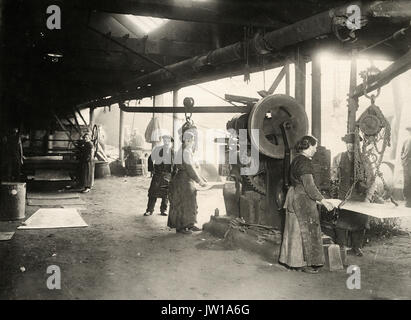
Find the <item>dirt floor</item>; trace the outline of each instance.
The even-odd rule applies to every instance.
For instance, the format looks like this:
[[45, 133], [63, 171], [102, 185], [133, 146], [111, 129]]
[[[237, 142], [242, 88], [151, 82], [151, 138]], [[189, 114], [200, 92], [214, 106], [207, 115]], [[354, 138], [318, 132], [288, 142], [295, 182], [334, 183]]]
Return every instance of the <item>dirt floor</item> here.
[[[324, 270], [315, 275], [288, 270], [272, 261], [266, 261], [258, 255], [241, 250], [230, 250], [224, 245], [224, 241], [204, 232], [187, 235], [177, 234], [166, 226], [167, 218], [156, 213], [149, 217], [144, 217], [149, 179], [141, 177], [113, 177], [96, 181], [94, 191], [80, 196], [87, 204], [81, 214], [90, 227], [84, 228], [32, 230], [15, 230], [19, 223], [0, 222], [0, 231], [17, 231], [12, 240], [0, 242], [0, 299], [407, 299], [411, 299], [411, 238], [407, 235], [370, 243], [364, 248], [365, 256], [361, 258], [349, 256], [348, 263], [358, 265], [361, 271], [361, 289], [348, 290], [346, 282], [349, 275], [344, 271], [331, 272]], [[221, 215], [225, 213], [221, 189], [199, 192], [199, 226], [208, 221], [215, 208], [219, 208]], [[46, 288], [47, 268], [52, 264], [61, 268], [61, 290], [50, 290]], [[27, 218], [39, 207], [26, 206]], [[159, 211], [159, 201], [156, 207]]]

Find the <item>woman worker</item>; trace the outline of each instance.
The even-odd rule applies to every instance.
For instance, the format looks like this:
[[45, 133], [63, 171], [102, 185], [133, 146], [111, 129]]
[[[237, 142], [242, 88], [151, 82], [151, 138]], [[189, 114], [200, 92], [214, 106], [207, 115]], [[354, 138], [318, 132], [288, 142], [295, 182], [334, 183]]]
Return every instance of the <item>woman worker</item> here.
[[207, 185], [206, 181], [200, 176], [197, 170], [198, 167], [195, 163], [193, 158], [195, 143], [195, 127], [191, 127], [191, 128], [183, 132], [183, 143], [175, 158], [175, 166], [172, 180], [171, 180], [169, 188], [170, 209], [167, 225], [171, 228], [176, 228], [176, 232], [180, 233], [189, 234], [195, 231], [201, 231], [198, 227], [195, 226], [197, 215], [197, 191], [194, 183], [197, 183], [203, 187]]
[[326, 201], [314, 183], [313, 173], [312, 158], [316, 151], [317, 147], [317, 138], [310, 136], [303, 136], [297, 143], [295, 147], [297, 154], [293, 160], [290, 167], [290, 187], [287, 194], [285, 203], [286, 215], [281, 252], [279, 262], [292, 268], [296, 268], [308, 273], [317, 273], [319, 267], [323, 266], [325, 261], [322, 243], [320, 221], [320, 217], [317, 207], [317, 203], [324, 205], [328, 211], [332, 210], [334, 206], [331, 202]]

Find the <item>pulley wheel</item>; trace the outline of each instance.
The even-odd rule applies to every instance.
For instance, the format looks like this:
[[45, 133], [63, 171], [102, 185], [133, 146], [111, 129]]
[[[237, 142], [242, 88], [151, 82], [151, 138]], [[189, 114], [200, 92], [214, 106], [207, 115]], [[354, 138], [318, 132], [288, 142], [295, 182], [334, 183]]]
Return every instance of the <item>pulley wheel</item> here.
[[377, 116], [370, 114], [368, 114], [363, 117], [362, 118], [359, 124], [361, 131], [365, 134], [369, 136], [373, 136], [377, 135], [380, 131], [382, 127], [382, 124], [380, 120]]
[[294, 147], [295, 143], [302, 137], [307, 134], [308, 128], [308, 118], [302, 106], [293, 98], [287, 95], [277, 94], [265, 97], [256, 103], [249, 115], [248, 122], [248, 129], [251, 142], [254, 146], [258, 148], [259, 152], [271, 158], [282, 159], [284, 158], [285, 147], [281, 128], [282, 123], [288, 123], [287, 130], [288, 141], [290, 148]]

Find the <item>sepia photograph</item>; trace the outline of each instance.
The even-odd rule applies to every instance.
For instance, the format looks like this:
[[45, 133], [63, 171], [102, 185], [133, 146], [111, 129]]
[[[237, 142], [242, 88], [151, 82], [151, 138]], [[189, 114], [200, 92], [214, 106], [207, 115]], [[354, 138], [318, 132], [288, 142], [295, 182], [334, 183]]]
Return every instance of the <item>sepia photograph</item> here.
[[0, 300], [133, 300], [155, 318], [253, 318], [271, 301], [411, 300], [411, 1], [281, 0], [0, 0]]

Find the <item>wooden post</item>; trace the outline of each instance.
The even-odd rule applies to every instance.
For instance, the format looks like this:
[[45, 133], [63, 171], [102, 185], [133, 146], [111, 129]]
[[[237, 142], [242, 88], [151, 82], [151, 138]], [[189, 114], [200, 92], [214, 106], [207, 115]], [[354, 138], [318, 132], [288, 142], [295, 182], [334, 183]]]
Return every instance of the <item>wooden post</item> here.
[[315, 54], [312, 59], [312, 135], [318, 139], [320, 146], [321, 144], [321, 63], [319, 55]]
[[397, 151], [398, 147], [401, 148], [399, 141], [401, 124], [401, 119], [404, 102], [401, 98], [401, 87], [398, 79], [396, 79], [391, 82], [392, 84], [393, 99], [394, 113], [394, 118], [391, 124], [392, 131], [391, 134], [392, 141], [391, 146], [391, 150], [389, 158], [396, 160]]
[[284, 67], [285, 69], [285, 93], [286, 95], [290, 95], [290, 67], [288, 62], [287, 62]]
[[[174, 150], [176, 153], [179, 148], [181, 143], [179, 139], [179, 136], [178, 131], [181, 126], [181, 118], [180, 118], [178, 113], [174, 112], [173, 113], [173, 132], [174, 146]], [[178, 89], [177, 89], [173, 91], [173, 108], [177, 108], [178, 106]]]
[[121, 109], [120, 111], [119, 128], [119, 155], [120, 161], [122, 166], [124, 166], [124, 154], [123, 150], [124, 134], [124, 113]]
[[300, 55], [299, 50], [297, 50], [295, 65], [295, 98], [299, 104], [300, 103], [305, 109], [305, 104], [306, 84], [306, 62], [303, 56]]
[[356, 114], [357, 109], [358, 111], [358, 98], [351, 98], [351, 97], [354, 93], [357, 86], [357, 61], [356, 50], [355, 48], [352, 52], [351, 58], [350, 81], [349, 93], [348, 104], [347, 130], [347, 133], [354, 132], [355, 130]]
[[94, 126], [95, 118], [95, 117], [94, 113], [95, 109], [94, 107], [90, 107], [89, 112], [89, 124], [90, 130], [92, 130]]

